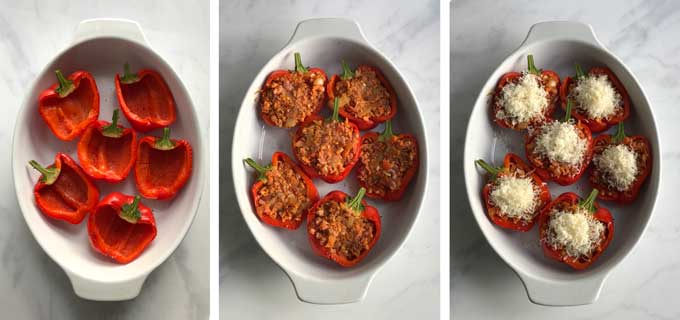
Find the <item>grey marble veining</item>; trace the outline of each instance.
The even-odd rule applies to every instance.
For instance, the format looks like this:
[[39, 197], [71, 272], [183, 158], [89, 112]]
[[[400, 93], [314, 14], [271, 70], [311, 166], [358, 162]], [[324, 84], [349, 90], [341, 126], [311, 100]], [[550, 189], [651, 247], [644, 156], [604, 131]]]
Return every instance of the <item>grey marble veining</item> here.
[[357, 19], [369, 41], [390, 58], [403, 73], [417, 96], [426, 122], [430, 147], [430, 194], [420, 217], [403, 249], [388, 262], [372, 283], [365, 301], [357, 304], [334, 306], [309, 305], [298, 301], [291, 282], [270, 258], [258, 246], [242, 218], [235, 197], [230, 168], [224, 164], [220, 171], [220, 312], [222, 319], [312, 319], [322, 316], [327, 319], [438, 319], [439, 309], [439, 202], [437, 191], [439, 184], [438, 146], [439, 142], [439, 1], [393, 1], [222, 1], [220, 11], [220, 153], [222, 164], [230, 162], [231, 135], [237, 113], [245, 92], [261, 67], [287, 42], [299, 21], [308, 18], [338, 16]]
[[195, 221], [187, 236], [174, 254], [148, 277], [141, 294], [137, 299], [120, 303], [85, 301], [76, 296], [66, 275], [42, 250], [34, 239], [22, 217], [15, 196], [11, 176], [10, 150], [15, 119], [25, 95], [34, 78], [50, 60], [70, 43], [76, 26], [81, 20], [99, 17], [127, 18], [138, 21], [152, 46], [181, 76], [198, 109], [200, 120], [204, 125], [202, 131], [207, 146], [209, 110], [208, 98], [209, 41], [208, 1], [179, 2], [169, 6], [166, 1], [33, 1], [29, 2], [0, 0], [0, 93], [3, 115], [0, 119], [0, 147], [4, 155], [0, 159], [0, 204], [0, 319], [207, 319], [209, 310], [209, 278], [208, 274], [209, 240], [209, 194], [207, 186]]
[[[452, 3], [451, 56], [451, 91], [453, 138], [452, 171], [452, 203], [464, 203], [461, 208], [452, 211], [451, 303], [452, 313], [456, 319], [493, 319], [680, 319], [680, 305], [675, 303], [680, 276], [680, 252], [678, 248], [680, 229], [675, 192], [680, 186], [680, 146], [677, 141], [680, 112], [677, 106], [680, 96], [678, 85], [680, 66], [680, 44], [677, 39], [680, 32], [680, 3], [672, 1], [487, 1], [456, 1]], [[575, 20], [591, 24], [601, 42], [625, 62], [641, 83], [649, 98], [655, 114], [662, 144], [663, 168], [659, 199], [647, 232], [631, 255], [616, 268], [606, 282], [597, 304], [576, 307], [552, 308], [530, 304], [520, 280], [486, 242], [478, 228], [467, 205], [461, 161], [467, 120], [479, 90], [495, 67], [522, 42], [531, 24], [547, 20]]]

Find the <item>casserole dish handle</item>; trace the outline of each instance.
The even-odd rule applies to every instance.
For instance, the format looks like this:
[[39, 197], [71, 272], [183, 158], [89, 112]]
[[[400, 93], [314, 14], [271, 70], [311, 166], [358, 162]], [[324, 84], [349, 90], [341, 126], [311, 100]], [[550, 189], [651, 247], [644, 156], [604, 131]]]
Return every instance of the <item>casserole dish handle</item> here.
[[148, 274], [146, 274], [134, 279], [118, 282], [103, 282], [90, 279], [86, 279], [69, 271], [66, 271], [76, 295], [84, 299], [102, 301], [113, 301], [128, 300], [137, 297]]
[[561, 281], [557, 281], [537, 278], [518, 271], [518, 273], [525, 287], [528, 296], [531, 301], [536, 304], [550, 306], [571, 306], [591, 304], [597, 300], [604, 282], [608, 274], [598, 274], [577, 280]]
[[286, 270], [286, 272], [292, 281], [299, 299], [305, 302], [315, 304], [344, 304], [358, 302], [362, 301], [365, 297], [369, 286], [376, 272], [362, 273], [355, 277], [329, 280], [330, 279], [315, 279], [302, 276]]
[[520, 48], [538, 42], [557, 38], [564, 39], [571, 39], [586, 42], [604, 48], [601, 42], [597, 38], [591, 26], [583, 23], [570, 21], [549, 21], [534, 24], [530, 29], [525, 39], [520, 46]]
[[353, 20], [341, 18], [319, 18], [315, 19], [302, 20], [297, 26], [292, 36], [287, 45], [295, 43], [304, 39], [322, 35], [326, 37], [335, 37], [351, 39], [361, 42], [368, 43], [368, 42], [357, 22]]
[[109, 37], [120, 38], [138, 43], [149, 47], [149, 44], [138, 23], [134, 21], [125, 19], [96, 18], [98, 19], [93, 19], [83, 20], [77, 27], [74, 35], [73, 44], [79, 43], [97, 37]]

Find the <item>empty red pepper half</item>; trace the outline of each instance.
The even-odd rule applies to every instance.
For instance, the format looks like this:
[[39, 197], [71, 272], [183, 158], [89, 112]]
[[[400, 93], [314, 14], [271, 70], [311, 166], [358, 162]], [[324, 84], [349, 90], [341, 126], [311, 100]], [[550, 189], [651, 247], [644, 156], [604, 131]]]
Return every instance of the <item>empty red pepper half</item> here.
[[599, 156], [604, 150], [610, 146], [615, 146], [621, 144], [627, 146], [630, 150], [636, 154], [637, 175], [634, 180], [626, 190], [620, 191], [609, 186], [605, 178], [605, 174], [599, 170], [597, 166], [593, 165], [591, 170], [590, 183], [592, 187], [600, 190], [598, 197], [603, 200], [612, 200], [621, 203], [628, 203], [632, 202], [636, 199], [642, 185], [651, 172], [652, 166], [652, 160], [651, 145], [645, 137], [641, 136], [626, 136], [624, 130], [624, 122], [619, 122], [617, 132], [615, 136], [603, 134], [595, 138], [593, 145], [593, 158]]
[[[594, 133], [602, 132], [614, 125], [626, 119], [629, 115], [631, 102], [627, 91], [615, 74], [608, 67], [594, 67], [589, 70], [588, 75], [593, 76], [605, 75], [621, 97], [622, 108], [614, 115], [608, 119], [591, 119], [585, 114], [579, 111], [579, 107], [572, 108], [571, 113], [573, 117], [583, 122]], [[586, 76], [579, 64], [575, 64], [576, 74], [575, 78], [570, 77], [566, 77], [563, 81], [560, 88], [560, 93], [562, 108], [566, 111], [567, 102], [571, 92], [577, 83], [578, 79]]]
[[155, 220], [151, 209], [140, 202], [141, 196], [130, 196], [117, 192], [113, 192], [102, 199], [88, 219], [88, 234], [93, 248], [102, 254], [109, 257], [122, 264], [126, 264], [136, 259], [154, 239], [157, 234]]
[[123, 77], [116, 73], [115, 80], [116, 94], [121, 108], [124, 114], [134, 129], [142, 132], [146, 132], [171, 125], [176, 120], [176, 105], [172, 94], [168, 86], [160, 74], [154, 70], [146, 69], [142, 69], [135, 74], [130, 71], [130, 66], [126, 63], [124, 67], [124, 72]]
[[98, 118], [100, 105], [100, 98], [95, 80], [89, 72], [83, 71], [77, 71], [65, 78], [59, 70], [55, 70], [58, 82], [42, 92], [39, 97], [38, 101], [39, 107], [39, 113], [56, 137], [65, 141], [69, 141], [81, 135], [88, 126]]
[[419, 167], [418, 143], [414, 135], [408, 134], [393, 134], [391, 120], [386, 120], [384, 133], [370, 132], [362, 136], [361, 145], [360, 160], [357, 165], [357, 178], [361, 186], [367, 189], [366, 196], [391, 201], [397, 201], [401, 199], [410, 182], [414, 177]]
[[41, 176], [34, 189], [34, 195], [38, 208], [46, 215], [52, 218], [64, 220], [72, 224], [79, 224], [84, 218], [96, 205], [99, 198], [99, 192], [97, 188], [89, 179], [77, 163], [67, 155], [62, 153], [57, 153], [53, 164], [47, 167], [42, 166], [33, 160], [29, 162], [31, 166], [40, 172]]
[[[613, 238], [614, 228], [612, 215], [609, 210], [605, 208], [601, 208], [595, 200], [598, 193], [598, 189], [593, 189], [588, 198], [581, 200], [577, 194], [570, 192], [563, 193], [548, 205], [544, 209], [539, 218], [539, 234], [540, 240], [545, 256], [564, 263], [575, 269], [580, 270], [585, 269], [595, 262], [608, 246]], [[571, 256], [562, 248], [554, 248], [550, 244], [548, 237], [550, 219], [556, 210], [573, 210], [578, 206], [585, 208], [589, 213], [593, 214], [593, 218], [602, 223], [605, 228], [601, 239], [589, 256], [583, 256], [575, 257]]]
[[[475, 163], [484, 169], [491, 175], [488, 181], [483, 188], [482, 193], [489, 218], [493, 223], [503, 228], [524, 232], [531, 230], [543, 208], [550, 203], [551, 195], [547, 186], [542, 180], [534, 171], [532, 167], [527, 164], [517, 155], [509, 152], [504, 158], [504, 163], [503, 167], [493, 167], [482, 160], [475, 161]], [[513, 176], [521, 178], [527, 177], [531, 179], [534, 186], [539, 190], [536, 208], [533, 213], [533, 219], [529, 220], [509, 217], [496, 206], [491, 200], [491, 193], [498, 178], [504, 176]]]
[[78, 144], [78, 157], [82, 166], [84, 171], [92, 178], [102, 180], [109, 182], [119, 182], [125, 179], [128, 175], [134, 163], [137, 151], [136, 133], [129, 128], [125, 128], [118, 124], [119, 116], [119, 110], [115, 109], [113, 114], [113, 118], [111, 123], [101, 120], [90, 125], [85, 132]]
[[[397, 109], [397, 97], [392, 87], [379, 69], [375, 67], [367, 65], [360, 65], [353, 72], [344, 61], [342, 63], [343, 75], [333, 75], [329, 81], [327, 86], [327, 90], [329, 101], [333, 101], [336, 96], [340, 98], [340, 107], [339, 111], [340, 115], [354, 123], [361, 130], [369, 130], [375, 127], [379, 124], [395, 116]], [[332, 109], [333, 105], [329, 103], [329, 107]]]
[[332, 191], [319, 201], [309, 210], [307, 226], [308, 238], [315, 253], [320, 256], [334, 261], [344, 267], [352, 267], [364, 259], [379, 239], [381, 231], [381, 219], [377, 209], [367, 204], [363, 197], [366, 189], [361, 188], [356, 197], [352, 197], [341, 191]]
[[166, 199], [173, 198], [177, 193], [187, 182], [192, 172], [192, 148], [188, 141], [184, 140], [169, 139], [170, 129], [166, 127], [164, 129], [162, 138], [149, 136], [142, 138], [139, 143], [135, 167], [135, 181], [140, 194], [146, 198], [153, 199]]
[[256, 213], [262, 222], [274, 226], [289, 229], [297, 229], [305, 218], [308, 210], [319, 198], [318, 192], [311, 179], [283, 152], [275, 152], [272, 156], [271, 165], [264, 167], [258, 164], [253, 159], [249, 158], [244, 161], [258, 172], [258, 179], [251, 188], [251, 192]]

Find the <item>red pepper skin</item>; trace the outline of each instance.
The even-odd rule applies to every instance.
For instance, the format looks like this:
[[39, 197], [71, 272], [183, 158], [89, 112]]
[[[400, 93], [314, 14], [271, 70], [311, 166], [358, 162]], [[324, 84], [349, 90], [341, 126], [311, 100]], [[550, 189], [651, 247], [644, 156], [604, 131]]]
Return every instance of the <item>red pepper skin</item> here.
[[578, 181], [585, 172], [592, 159], [593, 151], [592, 152], [593, 143], [592, 134], [588, 127], [577, 121], [576, 126], [579, 131], [583, 132], [587, 140], [587, 145], [583, 162], [582, 162], [578, 172], [574, 176], [560, 175], [550, 170], [549, 165], [549, 161], [547, 158], [545, 164], [539, 155], [533, 152], [534, 141], [538, 137], [538, 133], [531, 135], [527, 134], [525, 137], [525, 152], [530, 164], [534, 167], [537, 174], [545, 181], [553, 181], [560, 185], [565, 186], [570, 185]]
[[[628, 190], [622, 192], [614, 189], [610, 189], [605, 183], [598, 179], [601, 175], [596, 166], [591, 167], [591, 174], [589, 180], [592, 187], [599, 190], [598, 198], [602, 200], [613, 201], [623, 204], [628, 204], [632, 202], [637, 198], [640, 189], [642, 185], [648, 177], [652, 167], [652, 160], [651, 145], [645, 137], [641, 136], [627, 136], [622, 143], [632, 148], [631, 145], [638, 145], [642, 146], [642, 150], [631, 149], [639, 153], [643, 153], [638, 155], [645, 157], [645, 166], [632, 183]], [[594, 141], [594, 154], [596, 155], [602, 152], [608, 146], [615, 143], [612, 142], [612, 135], [604, 134], [597, 137]]]
[[[487, 182], [483, 188], [482, 193], [489, 218], [493, 223], [500, 227], [511, 230], [526, 232], [532, 229], [539, 216], [542, 209], [550, 203], [551, 199], [551, 195], [547, 186], [539, 176], [535, 172], [528, 175], [532, 180], [533, 184], [540, 189], [539, 196], [540, 204], [536, 210], [538, 211], [533, 220], [523, 224], [521, 220], [515, 221], [510, 220], [501, 212], [499, 208], [494, 205], [490, 199], [490, 195], [492, 191], [493, 185], [492, 181]], [[504, 158], [504, 165], [497, 177], [505, 175], [514, 175], [518, 169], [528, 173], [534, 170], [517, 155], [513, 153], [508, 153]]]
[[[519, 124], [515, 125], [505, 119], [498, 118], [496, 115], [497, 111], [501, 108], [500, 102], [500, 94], [504, 87], [510, 83], [517, 82], [522, 77], [522, 73], [518, 72], [507, 72], [498, 81], [493, 97], [493, 101], [491, 107], [492, 118], [499, 126], [515, 130], [524, 130], [528, 126]], [[560, 78], [553, 70], [544, 70], [540, 72], [540, 78], [549, 97], [549, 102], [544, 112], [543, 121], [537, 122], [531, 122], [527, 125], [538, 125], [547, 120], [551, 120], [559, 95], [559, 88]], [[546, 84], [551, 81], [555, 81], [556, 85], [555, 87], [548, 87]]]
[[[356, 70], [359, 71], [373, 71], [377, 76], [382, 85], [386, 88], [390, 95], [390, 113], [387, 115], [367, 120], [358, 118], [348, 113], [342, 105], [339, 109], [339, 114], [353, 123], [357, 125], [358, 128], [363, 131], [373, 129], [381, 123], [394, 117], [397, 111], [397, 97], [393, 88], [379, 69], [375, 67], [367, 65], [359, 65]], [[336, 74], [332, 76], [327, 85], [327, 92], [329, 101], [333, 101], [335, 97], [335, 84], [340, 80], [340, 76]], [[329, 108], [333, 110], [333, 105], [329, 103]]]
[[[622, 112], [614, 116], [610, 120], [596, 119], [590, 119], [584, 114], [580, 113], [578, 108], [573, 108], [571, 113], [574, 118], [584, 123], [594, 133], [598, 133], [606, 130], [618, 123], [628, 118], [630, 111], [630, 99], [627, 91], [615, 74], [608, 67], [596, 67], [589, 70], [589, 75], [606, 75], [616, 90], [621, 96], [623, 103]], [[575, 80], [571, 77], [565, 77], [560, 88], [560, 93], [562, 109], [566, 110], [567, 99], [571, 91], [575, 85]]]
[[122, 181], [127, 177], [135, 162], [137, 151], [136, 133], [132, 129], [117, 125], [116, 126], [122, 130], [119, 137], [109, 137], [104, 134], [106, 128], [112, 124], [106, 121], [100, 120], [89, 126], [86, 130], [78, 144], [77, 151], [79, 159], [83, 169], [88, 176], [94, 179], [101, 180], [111, 183], [116, 183]]
[[67, 155], [63, 153], [57, 153], [53, 164], [47, 168], [55, 168], [59, 171], [58, 176], [52, 184], [43, 180], [44, 174], [34, 187], [34, 195], [38, 208], [47, 216], [52, 218], [66, 221], [72, 224], [79, 224], [85, 217], [96, 205], [99, 198], [99, 190], [90, 180], [77, 163]]
[[573, 205], [579, 203], [580, 197], [576, 194], [571, 192], [567, 192], [562, 194], [547, 206], [544, 209], [539, 218], [539, 232], [540, 240], [543, 250], [545, 256], [564, 263], [577, 270], [584, 270], [594, 263], [609, 245], [613, 237], [614, 230], [613, 219], [609, 210], [605, 208], [601, 208], [597, 202], [594, 203], [596, 210], [593, 214], [595, 219], [605, 224], [605, 230], [606, 234], [604, 240], [597, 247], [594, 254], [588, 259], [583, 261], [569, 256], [564, 250], [554, 250], [548, 243], [548, 230], [552, 208], [559, 203], [567, 203]]
[[128, 222], [120, 216], [124, 205], [131, 205], [134, 201], [134, 197], [117, 192], [113, 192], [102, 199], [88, 219], [88, 234], [92, 247], [97, 251], [121, 264], [126, 264], [136, 259], [155, 238], [157, 234], [155, 219], [151, 209], [140, 202], [137, 208], [141, 214], [135, 223]]
[[127, 84], [122, 81], [120, 75], [116, 73], [115, 80], [115, 85], [117, 98], [122, 111], [127, 119], [135, 130], [142, 132], [148, 132], [155, 129], [166, 127], [175, 122], [176, 118], [176, 106], [174, 98], [167, 84], [159, 73], [153, 70], [147, 69], [142, 69], [136, 75], [138, 80]]
[[316, 217], [316, 213], [319, 207], [329, 201], [346, 202], [349, 195], [341, 191], [336, 190], [329, 193], [310, 208], [307, 220], [308, 233], [308, 238], [314, 252], [318, 255], [336, 262], [338, 264], [343, 267], [351, 267], [357, 264], [366, 257], [380, 237], [381, 231], [381, 219], [377, 209], [367, 204], [365, 200], [360, 201], [365, 209], [361, 213], [361, 217], [370, 221], [375, 225], [375, 234], [373, 239], [369, 245], [369, 249], [365, 251], [358, 257], [353, 260], [349, 260], [345, 257], [336, 253], [332, 253], [315, 239], [313, 235], [308, 230], [313, 227], [312, 223]]
[[[96, 121], [99, 115], [100, 103], [100, 98], [97, 86], [93, 77], [89, 72], [83, 71], [76, 71], [68, 76], [66, 81], [72, 81], [72, 91], [62, 96], [59, 94], [60, 82], [54, 84], [49, 88], [40, 93], [38, 100], [38, 108], [41, 116], [55, 136], [61, 140], [66, 141], [70, 141], [81, 135], [90, 124]], [[62, 77], [58, 70], [58, 77]]]
[[[270, 217], [263, 212], [264, 209], [258, 206], [259, 198], [258, 192], [264, 185], [265, 181], [259, 180], [254, 183], [251, 189], [251, 193], [254, 207], [256, 208], [256, 214], [261, 221], [272, 226], [293, 230], [298, 229], [302, 223], [302, 220], [298, 221], [284, 221]], [[319, 199], [319, 195], [317, 190], [311, 179], [307, 176], [301, 168], [297, 166], [289, 156], [282, 152], [275, 152], [272, 156], [272, 161], [271, 159], [272, 166], [276, 166], [277, 163], [281, 161], [288, 163], [295, 171], [298, 174], [302, 177], [306, 186], [307, 196], [311, 203], [316, 203]]]
[[[174, 198], [181, 188], [185, 185], [192, 173], [192, 148], [189, 142], [185, 140], [181, 140], [169, 139], [169, 128], [164, 129], [164, 138], [149, 136], [140, 139], [137, 152], [137, 156], [135, 164], [135, 181], [138, 190], [143, 197], [150, 199], [169, 199]], [[172, 147], [166, 150], [161, 149], [156, 145], [165, 138], [172, 143]]]

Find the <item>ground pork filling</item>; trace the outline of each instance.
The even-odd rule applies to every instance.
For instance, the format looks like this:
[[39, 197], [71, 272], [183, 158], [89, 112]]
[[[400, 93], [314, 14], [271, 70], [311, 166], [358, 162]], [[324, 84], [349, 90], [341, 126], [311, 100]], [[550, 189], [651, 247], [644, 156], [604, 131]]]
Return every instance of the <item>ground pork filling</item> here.
[[377, 139], [366, 139], [361, 147], [360, 158], [363, 169], [358, 172], [358, 179], [363, 182], [369, 194], [383, 195], [388, 192], [393, 192], [402, 188], [402, 181], [406, 173], [414, 164], [417, 152], [415, 142], [411, 139], [394, 137], [388, 142], [384, 142]]
[[302, 177], [294, 169], [290, 164], [285, 161], [280, 161], [265, 173], [265, 180], [262, 187], [258, 191], [258, 200], [257, 207], [260, 214], [284, 222], [298, 222], [302, 221], [307, 210], [311, 204], [307, 194], [306, 184]]
[[294, 150], [300, 162], [307, 166], [314, 168], [321, 176], [336, 175], [342, 173], [355, 157], [355, 151], [354, 146], [359, 137], [357, 132], [355, 132], [349, 122], [343, 121], [314, 120], [311, 124], [301, 129], [301, 135], [294, 145]]
[[601, 222], [594, 218], [592, 214], [582, 207], [577, 204], [566, 204], [552, 209], [548, 225], [547, 240], [549, 246], [555, 250], [564, 250], [569, 257], [587, 259], [594, 254], [596, 249], [603, 239], [605, 234], [605, 225]]
[[357, 69], [354, 76], [350, 79], [344, 80], [339, 80], [335, 85], [335, 90], [336, 94], [339, 98], [339, 105], [349, 114], [365, 121], [389, 115], [391, 111], [390, 98], [390, 93], [383, 85], [375, 72], [371, 70]]
[[262, 102], [261, 106], [263, 115], [272, 121], [276, 126], [290, 128], [297, 125], [313, 113], [317, 108], [321, 102], [324, 96], [325, 86], [325, 79], [321, 74], [313, 72], [291, 72], [275, 79], [269, 84], [264, 86], [261, 92], [261, 96]]
[[354, 211], [344, 202], [339, 202], [330, 200], [322, 204], [318, 209], [309, 232], [323, 247], [329, 250], [331, 254], [340, 255], [350, 261], [354, 260], [359, 257], [366, 251], [370, 249], [370, 245], [375, 237], [376, 228], [373, 222], [360, 216], [360, 214]]

